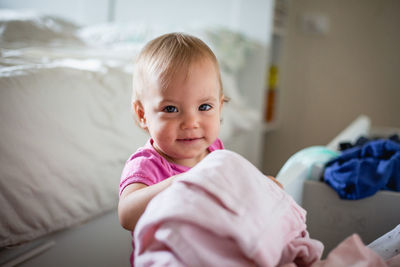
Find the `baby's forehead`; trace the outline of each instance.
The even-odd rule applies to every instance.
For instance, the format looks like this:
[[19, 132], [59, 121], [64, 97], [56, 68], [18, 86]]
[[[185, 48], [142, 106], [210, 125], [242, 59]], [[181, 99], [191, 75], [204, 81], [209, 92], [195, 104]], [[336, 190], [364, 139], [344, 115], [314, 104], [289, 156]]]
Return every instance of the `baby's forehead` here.
[[172, 83], [183, 83], [192, 77], [195, 72], [199, 71], [199, 69], [207, 69], [208, 71], [203, 73], [203, 75], [211, 75], [217, 79], [220, 79], [220, 76], [218, 64], [210, 59], [206, 58], [204, 59], [188, 62], [185, 64], [173, 65], [166, 69], [164, 73], [160, 73], [158, 80], [162, 88], [166, 88]]
[[[148, 72], [141, 91], [137, 96], [144, 101], [143, 97], [147, 98], [146, 95], [151, 96], [155, 94], [161, 97], [160, 93], [171, 94], [170, 89], [177, 87], [186, 87], [184, 86], [189, 80], [192, 85], [194, 80], [201, 83], [205, 80], [212, 81], [207, 83], [207, 87], [213, 87], [212, 94], [219, 98], [222, 94], [222, 84], [218, 64], [211, 58], [203, 57], [196, 60], [186, 61], [186, 64], [173, 64], [169, 61], [168, 67], [164, 68], [159, 72], [155, 70]], [[187, 94], [189, 90], [182, 89], [176, 93], [181, 97], [186, 97], [182, 94]], [[197, 78], [192, 79], [194, 75]], [[193, 74], [197, 72], [197, 76]]]
[[174, 77], [176, 74], [184, 76], [189, 76], [192, 71], [202, 67], [206, 66], [213, 69], [215, 72], [219, 72], [219, 70], [218, 63], [210, 57], [205, 55], [204, 55], [200, 57], [195, 57], [188, 60], [174, 61], [169, 62], [167, 67], [165, 68], [164, 73], [163, 75], [161, 72], [161, 76], [165, 75], [166, 76]]

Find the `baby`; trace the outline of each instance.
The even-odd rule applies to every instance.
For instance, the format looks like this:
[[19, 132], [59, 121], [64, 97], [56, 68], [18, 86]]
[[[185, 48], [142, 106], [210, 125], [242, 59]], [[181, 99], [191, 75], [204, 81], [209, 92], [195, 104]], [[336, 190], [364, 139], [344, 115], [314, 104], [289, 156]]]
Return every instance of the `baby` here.
[[152, 198], [170, 185], [176, 175], [185, 172], [202, 160], [205, 156], [215, 150], [224, 148], [223, 143], [218, 139], [221, 117], [221, 111], [225, 98], [223, 92], [218, 62], [214, 54], [206, 44], [196, 37], [181, 33], [173, 33], [163, 35], [149, 42], [143, 49], [137, 59], [133, 75], [132, 109], [139, 126], [149, 132], [150, 138], [144, 147], [138, 149], [127, 161], [121, 176], [119, 205], [118, 210], [120, 222], [125, 229], [133, 231], [139, 218]]
[[[150, 138], [145, 145], [137, 150], [127, 161], [122, 173], [120, 185], [120, 197], [118, 209], [120, 223], [125, 229], [133, 231], [137, 222], [151, 199], [169, 186], [178, 174], [185, 172], [198, 163], [211, 152], [224, 148], [223, 143], [218, 138], [221, 119], [221, 110], [226, 98], [223, 93], [219, 67], [216, 57], [209, 47], [202, 41], [196, 37], [181, 33], [169, 33], [161, 36], [149, 42], [143, 49], [137, 59], [133, 75], [132, 109], [138, 125], [149, 133]], [[133, 253], [130, 261], [133, 266]]]

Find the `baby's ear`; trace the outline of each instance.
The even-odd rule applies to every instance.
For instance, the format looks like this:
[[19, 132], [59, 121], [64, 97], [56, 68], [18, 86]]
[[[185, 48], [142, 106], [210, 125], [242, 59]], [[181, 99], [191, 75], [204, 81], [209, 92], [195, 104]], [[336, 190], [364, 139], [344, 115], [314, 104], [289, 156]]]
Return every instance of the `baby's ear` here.
[[145, 112], [142, 103], [139, 101], [135, 101], [133, 104], [133, 108], [136, 115], [137, 121], [140, 127], [144, 129], [147, 129], [147, 125], [145, 116]]
[[223, 94], [220, 98], [220, 107], [219, 111], [221, 112], [222, 108], [224, 103], [229, 101], [229, 99], [224, 95]]

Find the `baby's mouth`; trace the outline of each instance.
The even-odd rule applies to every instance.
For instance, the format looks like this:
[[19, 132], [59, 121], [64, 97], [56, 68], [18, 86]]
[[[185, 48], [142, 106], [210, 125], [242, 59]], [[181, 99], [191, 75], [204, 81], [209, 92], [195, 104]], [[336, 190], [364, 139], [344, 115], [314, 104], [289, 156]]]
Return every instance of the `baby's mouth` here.
[[202, 139], [201, 137], [195, 137], [193, 138], [181, 138], [177, 139], [177, 141], [184, 142], [189, 142], [196, 141]]

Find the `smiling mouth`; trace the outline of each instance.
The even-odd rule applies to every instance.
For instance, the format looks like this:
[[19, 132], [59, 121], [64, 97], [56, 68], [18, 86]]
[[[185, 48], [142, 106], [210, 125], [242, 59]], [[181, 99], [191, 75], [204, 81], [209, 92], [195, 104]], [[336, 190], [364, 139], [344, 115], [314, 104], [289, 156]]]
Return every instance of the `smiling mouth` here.
[[182, 139], [177, 139], [177, 141], [184, 142], [191, 142], [196, 141], [201, 139], [203, 138], [180, 138]]

